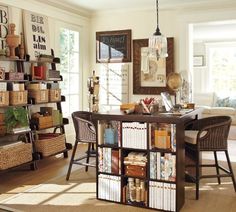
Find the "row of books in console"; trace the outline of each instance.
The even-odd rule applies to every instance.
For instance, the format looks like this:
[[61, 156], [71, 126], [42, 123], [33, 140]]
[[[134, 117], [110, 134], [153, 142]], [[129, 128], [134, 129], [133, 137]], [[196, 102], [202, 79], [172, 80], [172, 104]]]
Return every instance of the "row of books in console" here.
[[118, 202], [122, 201], [121, 200], [121, 178], [118, 176], [114, 176], [102, 174], [99, 174], [98, 177], [98, 186], [99, 184], [98, 191], [98, 198]]
[[149, 184], [149, 207], [158, 209], [162, 210], [171, 211], [176, 211], [176, 184], [165, 183], [159, 182], [150, 181]]
[[147, 123], [133, 122], [123, 122], [122, 125], [122, 137], [123, 147], [139, 149], [147, 149]]
[[160, 152], [150, 152], [150, 178], [153, 179], [171, 181], [175, 181], [176, 177], [176, 155], [174, 155], [170, 153], [166, 153], [162, 156]]
[[99, 172], [104, 172], [108, 173], [119, 174], [120, 172], [120, 161], [119, 156], [120, 158], [120, 154], [119, 150], [103, 147], [105, 148], [98, 148], [98, 164]]

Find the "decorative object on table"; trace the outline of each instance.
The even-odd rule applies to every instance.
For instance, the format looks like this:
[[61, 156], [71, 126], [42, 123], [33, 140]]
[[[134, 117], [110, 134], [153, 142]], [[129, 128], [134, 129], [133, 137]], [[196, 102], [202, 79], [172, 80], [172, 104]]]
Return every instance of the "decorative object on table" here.
[[153, 97], [149, 98], [141, 99], [140, 100], [135, 106], [134, 112], [138, 114], [151, 114], [155, 113], [159, 111], [159, 102], [157, 98], [152, 98]]
[[14, 59], [18, 59], [18, 56], [15, 56], [15, 48], [18, 47], [20, 40], [20, 39], [19, 35], [15, 35], [15, 24], [13, 23], [12, 22], [9, 26], [10, 30], [9, 28], [9, 32], [6, 38], [7, 45], [9, 46], [10, 50], [10, 58]]
[[98, 112], [99, 110], [99, 77], [95, 75], [95, 71], [93, 71], [93, 73], [92, 77], [89, 77], [87, 81], [87, 85], [89, 93], [88, 95], [89, 103], [89, 111], [92, 112]]
[[192, 86], [192, 80], [191, 73], [187, 71], [182, 71], [180, 72], [182, 79], [182, 85], [180, 89], [180, 103], [184, 105], [188, 103], [191, 103], [192, 101], [192, 89], [191, 84]]
[[167, 84], [169, 88], [175, 92], [175, 105], [177, 102], [177, 93], [181, 87], [182, 85], [182, 78], [180, 74], [175, 72], [170, 73], [167, 77]]
[[159, 2], [160, 1], [156, 0], [156, 4], [157, 26], [156, 30], [152, 37], [149, 38], [149, 45], [148, 43], [149, 49], [149, 54], [151, 57], [155, 56], [158, 61], [159, 59], [160, 58], [164, 58], [168, 57], [167, 48], [167, 38], [161, 34], [159, 27], [159, 21], [158, 8]]

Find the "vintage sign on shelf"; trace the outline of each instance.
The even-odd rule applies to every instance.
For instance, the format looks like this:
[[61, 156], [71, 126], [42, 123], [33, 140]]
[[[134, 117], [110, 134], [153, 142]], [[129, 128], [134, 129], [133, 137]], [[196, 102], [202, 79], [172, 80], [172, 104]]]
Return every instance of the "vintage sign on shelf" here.
[[39, 14], [24, 10], [23, 14], [24, 28], [25, 37], [26, 43], [26, 53], [30, 56], [30, 60], [36, 60], [40, 54], [45, 54], [49, 55], [51, 54], [51, 50], [49, 37], [49, 33], [48, 18], [45, 16]]
[[8, 7], [6, 6], [4, 6], [0, 5], [0, 49], [5, 49], [6, 45], [6, 37], [8, 33], [8, 29], [9, 19]]

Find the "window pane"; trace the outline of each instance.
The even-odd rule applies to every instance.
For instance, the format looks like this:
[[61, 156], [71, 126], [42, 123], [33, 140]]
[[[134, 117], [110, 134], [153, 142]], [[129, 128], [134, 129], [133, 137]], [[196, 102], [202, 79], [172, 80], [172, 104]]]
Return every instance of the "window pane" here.
[[210, 48], [210, 73], [211, 85], [211, 89], [216, 92], [220, 95], [228, 95], [228, 96], [233, 94], [236, 88], [236, 82], [235, 84], [236, 76], [236, 71], [235, 73], [236, 65], [236, 47], [232, 46], [226, 47], [228, 46], [224, 47], [214, 47]]
[[75, 31], [70, 31], [70, 46], [72, 51], [74, 51], [78, 52], [79, 50], [79, 33]]
[[71, 94], [75, 94], [79, 92], [79, 78], [78, 74], [70, 74], [69, 77], [70, 77], [69, 88], [69, 93]]
[[60, 85], [62, 92], [62, 94], [66, 96], [66, 102], [62, 104], [63, 110], [63, 112], [65, 116], [70, 116], [73, 111], [78, 110], [79, 110], [79, 84], [80, 86], [79, 79], [80, 81], [79, 74], [79, 61], [79, 32], [70, 30], [70, 29], [61, 28], [60, 31], [60, 50], [61, 66], [60, 70], [63, 77], [63, 80]]
[[79, 72], [79, 55], [78, 53], [74, 53], [70, 55], [70, 65], [69, 72]]
[[69, 93], [69, 75], [67, 74], [62, 74], [63, 80], [60, 84], [60, 87], [62, 91], [63, 96], [64, 95], [68, 95]]
[[70, 113], [75, 112], [73, 111], [78, 111], [79, 109], [79, 96], [77, 95], [70, 95], [69, 100], [70, 98]]

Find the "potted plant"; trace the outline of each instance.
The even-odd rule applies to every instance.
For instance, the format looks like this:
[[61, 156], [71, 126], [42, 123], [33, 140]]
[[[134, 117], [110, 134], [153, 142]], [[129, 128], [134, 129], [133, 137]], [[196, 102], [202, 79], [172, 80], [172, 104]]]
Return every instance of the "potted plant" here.
[[25, 131], [29, 130], [29, 126], [27, 110], [23, 107], [10, 107], [6, 109], [5, 114], [5, 123], [7, 130], [8, 133], [13, 132]]

